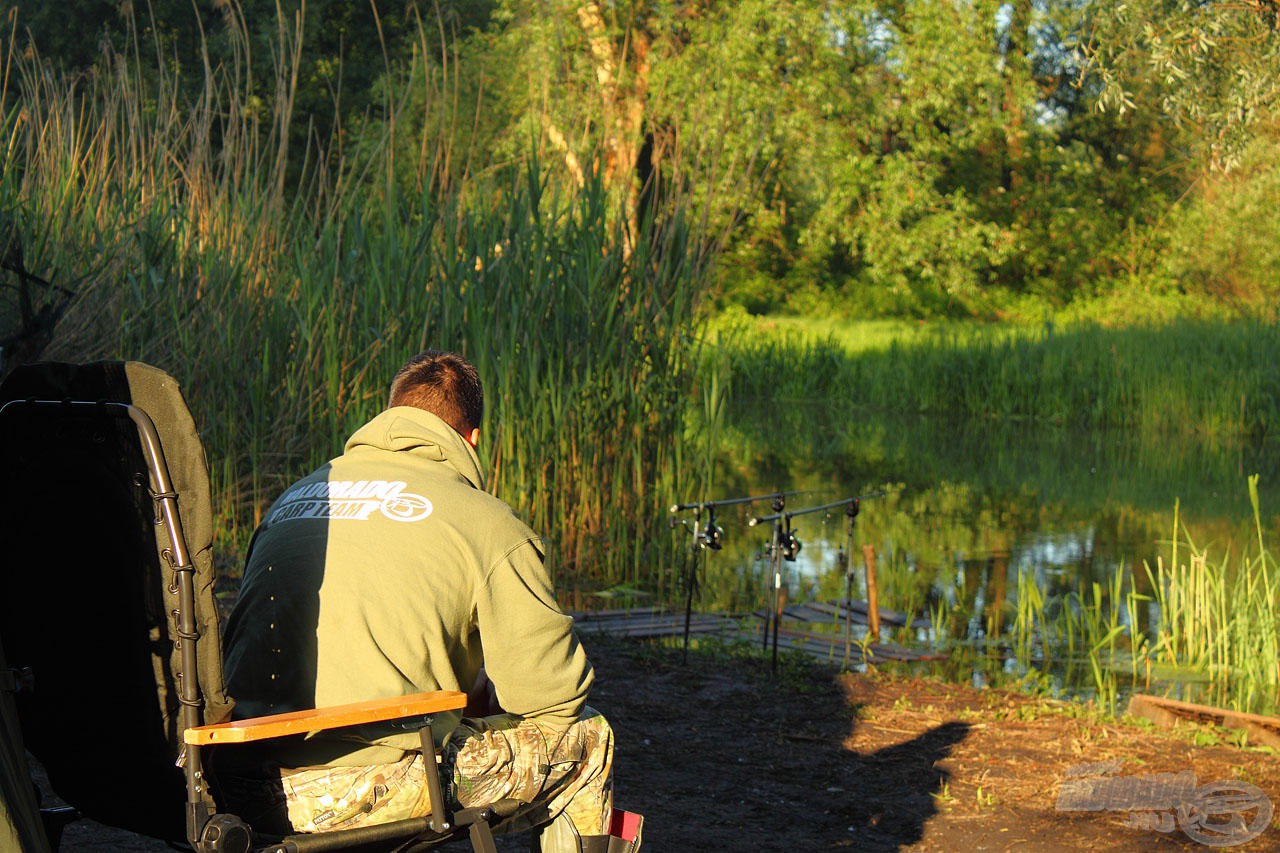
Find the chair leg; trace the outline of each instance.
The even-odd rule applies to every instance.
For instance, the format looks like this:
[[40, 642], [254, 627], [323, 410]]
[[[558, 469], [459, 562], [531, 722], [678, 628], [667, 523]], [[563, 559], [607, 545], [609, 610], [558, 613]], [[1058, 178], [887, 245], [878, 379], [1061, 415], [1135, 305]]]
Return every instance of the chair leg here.
[[451, 815], [441, 782], [437, 751], [429, 724], [419, 730], [424, 762], [427, 769], [426, 780], [431, 811], [429, 819], [432, 829], [438, 833], [445, 833], [456, 827], [467, 826], [472, 847], [475, 853], [497, 853], [496, 846], [489, 821], [493, 816], [493, 810], [489, 807], [462, 809]]
[[419, 732], [423, 758], [430, 811], [429, 817], [431, 828], [438, 833], [444, 833], [450, 830], [452, 820], [440, 780], [439, 755], [434, 743], [432, 731], [429, 724], [422, 727]]
[[492, 831], [487, 820], [483, 819], [471, 824], [469, 830], [470, 840], [474, 853], [497, 853]]

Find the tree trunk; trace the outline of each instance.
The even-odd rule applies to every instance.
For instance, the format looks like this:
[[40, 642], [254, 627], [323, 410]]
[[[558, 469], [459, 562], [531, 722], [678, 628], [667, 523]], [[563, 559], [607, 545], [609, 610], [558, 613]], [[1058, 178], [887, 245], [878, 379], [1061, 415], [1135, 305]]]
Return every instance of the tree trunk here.
[[625, 251], [628, 255], [633, 251], [639, 236], [641, 182], [638, 176], [643, 145], [650, 71], [649, 58], [652, 36], [635, 26], [630, 26], [620, 44], [611, 36], [598, 4], [592, 0], [578, 7], [578, 20], [587, 39], [595, 69], [595, 77], [602, 110], [602, 162], [598, 163], [599, 171], [610, 191], [618, 195], [623, 204]]
[[1011, 5], [1010, 17], [1003, 55], [1003, 71], [1004, 85], [1002, 111], [1005, 141], [1002, 175], [1002, 184], [1007, 191], [1017, 190], [1021, 182], [1021, 169], [1025, 156], [1025, 141], [1026, 137], [1025, 118], [1018, 89], [1029, 77], [1028, 43], [1032, 6], [1031, 0], [1015, 0]]

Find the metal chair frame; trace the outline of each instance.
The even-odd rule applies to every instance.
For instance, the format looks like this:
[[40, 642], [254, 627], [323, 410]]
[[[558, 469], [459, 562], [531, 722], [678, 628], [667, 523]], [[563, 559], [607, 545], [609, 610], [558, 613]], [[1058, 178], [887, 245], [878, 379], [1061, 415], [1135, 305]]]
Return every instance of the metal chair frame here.
[[[178, 758], [186, 783], [186, 839], [197, 853], [282, 853], [350, 849], [421, 849], [461, 837], [465, 830], [476, 853], [496, 853], [490, 822], [495, 816], [491, 807], [450, 810], [437, 773], [428, 773], [429, 816], [358, 828], [258, 839], [251, 827], [238, 817], [212, 810], [200, 747], [217, 742], [257, 740], [303, 731], [311, 732], [352, 725], [351, 706], [322, 710], [276, 734], [282, 715], [203, 727], [197, 649], [201, 639], [196, 620], [195, 570], [182, 525], [178, 495], [173, 486], [159, 433], [150, 416], [136, 405], [116, 402], [76, 400], [19, 399], [0, 406], [0, 419], [30, 410], [71, 411], [130, 418], [136, 430], [150, 479], [151, 496], [172, 546], [165, 556], [177, 580], [179, 601], [176, 621], [183, 671], [176, 675], [183, 741]], [[362, 723], [405, 718], [406, 696], [379, 703], [362, 703]], [[430, 767], [440, 761], [430, 730], [430, 717], [410, 711], [407, 722], [419, 731], [424, 758]], [[416, 697], [439, 710], [461, 709], [465, 703], [465, 694], [443, 691]], [[65, 813], [48, 817], [65, 823]]]

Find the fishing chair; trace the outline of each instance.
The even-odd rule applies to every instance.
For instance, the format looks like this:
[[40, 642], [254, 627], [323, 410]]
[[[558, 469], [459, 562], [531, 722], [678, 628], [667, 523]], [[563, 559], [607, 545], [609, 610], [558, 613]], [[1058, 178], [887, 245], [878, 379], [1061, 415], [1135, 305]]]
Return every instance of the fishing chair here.
[[[0, 688], [14, 690], [23, 739], [47, 772], [50, 786], [82, 816], [153, 837], [188, 844], [199, 853], [234, 851], [417, 850], [468, 834], [474, 851], [494, 851], [490, 808], [450, 811], [437, 774], [428, 774], [430, 816], [369, 827], [281, 837], [262, 836], [237, 816], [219, 812], [206, 779], [206, 748], [380, 722], [419, 732], [426, 760], [438, 760], [429, 725], [432, 715], [461, 712], [466, 695], [444, 691], [228, 723], [233, 702], [225, 695], [211, 553], [213, 527], [206, 462], [192, 420], [176, 383], [163, 372], [139, 363], [98, 363], [85, 365], [41, 364], [17, 369], [0, 387], [0, 555], [0, 644], [9, 659]], [[49, 811], [44, 826], [56, 846], [59, 815]]]

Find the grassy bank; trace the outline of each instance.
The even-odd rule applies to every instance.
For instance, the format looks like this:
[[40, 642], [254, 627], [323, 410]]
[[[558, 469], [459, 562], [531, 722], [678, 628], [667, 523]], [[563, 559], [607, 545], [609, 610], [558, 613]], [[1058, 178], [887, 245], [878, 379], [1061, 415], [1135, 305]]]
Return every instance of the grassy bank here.
[[950, 324], [936, 327], [884, 323], [844, 326], [753, 320], [719, 328], [717, 365], [731, 379], [730, 399], [820, 400], [849, 412], [861, 407], [900, 414], [922, 414], [959, 421], [1041, 422], [1084, 428], [1113, 428], [1215, 439], [1262, 438], [1280, 422], [1280, 375], [1273, 369], [1280, 357], [1280, 325], [1248, 321], [1175, 321], [1165, 324], [1112, 329], [1094, 325], [1017, 327]]
[[187, 103], [175, 75], [111, 56], [84, 79], [63, 78], [31, 56], [9, 51], [0, 130], [7, 152], [0, 169], [0, 204], [26, 231], [26, 267], [76, 292], [43, 356], [63, 360], [140, 359], [169, 370], [183, 384], [211, 459], [225, 567], [234, 571], [248, 533], [284, 483], [339, 452], [345, 436], [384, 405], [386, 384], [406, 357], [426, 347], [456, 349], [476, 362], [488, 388], [483, 448], [493, 489], [550, 540], [555, 569], [612, 582], [654, 575], [669, 544], [662, 513], [686, 475], [678, 449], [684, 395], [691, 384], [692, 319], [700, 272], [676, 199], [633, 251], [625, 250], [611, 200], [598, 189], [560, 196], [534, 163], [481, 177], [448, 173], [440, 166], [453, 156], [439, 116], [451, 114], [446, 75], [420, 58], [388, 94], [384, 116], [342, 147], [290, 148], [294, 72], [285, 28], [267, 104], [250, 95], [247, 67], [204, 69], [203, 95]]

